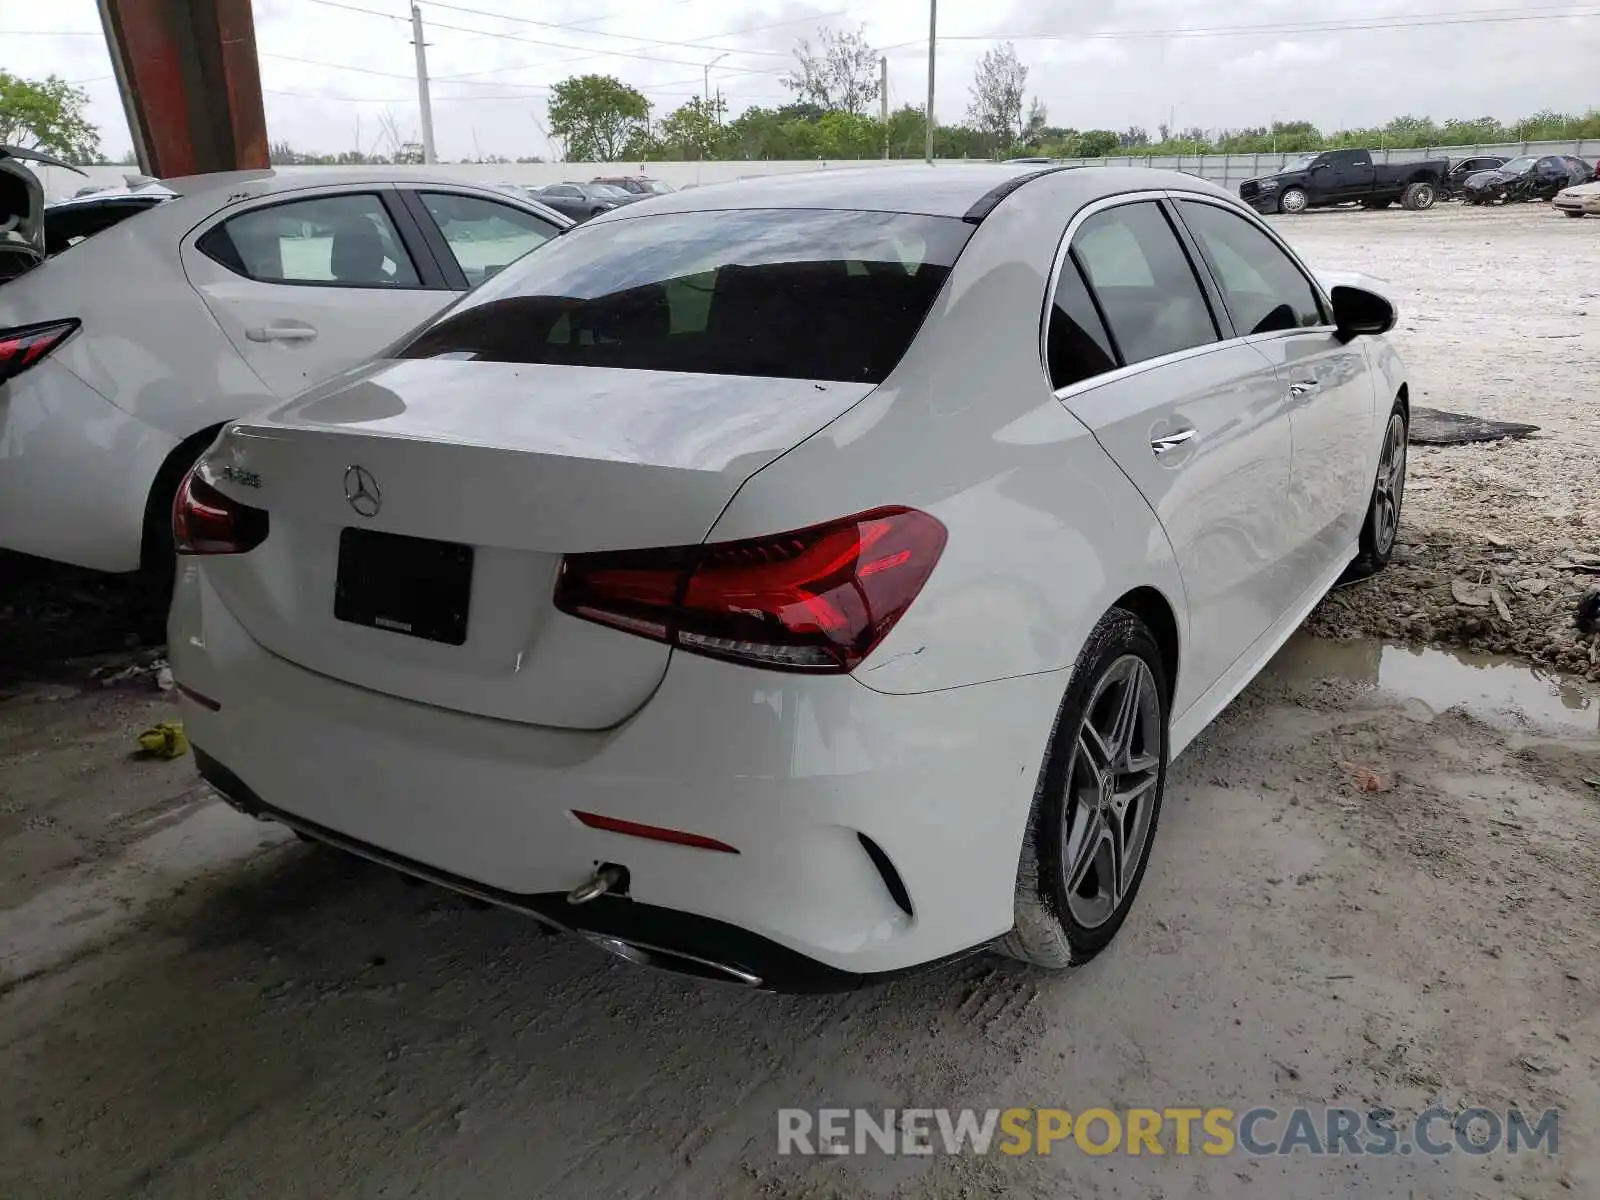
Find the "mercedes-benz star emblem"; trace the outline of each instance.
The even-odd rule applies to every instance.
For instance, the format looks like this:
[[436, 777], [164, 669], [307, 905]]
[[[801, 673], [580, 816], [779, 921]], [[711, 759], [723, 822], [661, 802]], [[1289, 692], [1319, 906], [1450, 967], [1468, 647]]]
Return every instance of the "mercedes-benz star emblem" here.
[[365, 468], [358, 465], [351, 465], [346, 470], [344, 477], [345, 496], [354, 511], [366, 518], [374, 517], [382, 506], [381, 491], [373, 475]]

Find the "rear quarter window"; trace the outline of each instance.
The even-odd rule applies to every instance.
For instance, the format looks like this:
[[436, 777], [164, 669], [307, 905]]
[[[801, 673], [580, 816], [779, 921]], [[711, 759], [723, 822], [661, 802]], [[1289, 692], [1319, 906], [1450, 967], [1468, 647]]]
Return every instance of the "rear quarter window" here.
[[644, 216], [578, 228], [501, 272], [421, 332], [398, 352], [401, 358], [433, 357], [878, 383], [899, 363], [974, 228], [957, 219], [877, 212], [751, 209]]

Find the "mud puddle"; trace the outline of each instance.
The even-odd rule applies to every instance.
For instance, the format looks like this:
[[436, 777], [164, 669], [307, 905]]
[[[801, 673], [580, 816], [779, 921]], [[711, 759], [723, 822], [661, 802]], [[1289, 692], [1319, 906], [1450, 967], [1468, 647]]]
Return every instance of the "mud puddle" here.
[[1291, 638], [1268, 668], [1271, 673], [1294, 684], [1335, 676], [1403, 700], [1420, 702], [1435, 714], [1454, 709], [1462, 710], [1498, 728], [1511, 731], [1531, 728], [1567, 736], [1600, 734], [1600, 694], [1510, 657], [1371, 640], [1332, 641], [1300, 631]]

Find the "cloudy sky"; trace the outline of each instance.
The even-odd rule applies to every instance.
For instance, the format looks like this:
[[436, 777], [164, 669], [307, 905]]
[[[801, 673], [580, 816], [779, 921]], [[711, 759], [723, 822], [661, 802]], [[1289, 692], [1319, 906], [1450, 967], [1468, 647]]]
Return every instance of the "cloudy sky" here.
[[[963, 117], [975, 59], [998, 41], [1013, 40], [1053, 124], [1085, 128], [1150, 127], [1174, 117], [1178, 127], [1229, 127], [1305, 118], [1331, 129], [1380, 122], [1402, 112], [1436, 117], [1491, 115], [1511, 119], [1545, 108], [1580, 112], [1595, 103], [1600, 47], [1600, 0], [1493, 5], [1495, 0], [1347, 0], [1339, 6], [1308, 6], [1297, 0], [1077, 0], [1041, 5], [1016, 0], [942, 0], [936, 111], [942, 121]], [[660, 116], [701, 91], [706, 66], [735, 114], [751, 104], [779, 104], [789, 97], [780, 81], [795, 41], [824, 25], [865, 28], [868, 40], [889, 56], [891, 104], [922, 103], [926, 89], [927, 0], [695, 0], [452, 0], [450, 4], [423, 1], [439, 157], [551, 155], [543, 129], [549, 85], [573, 73], [613, 73], [645, 92]], [[269, 135], [305, 150], [384, 149], [386, 116], [406, 140], [419, 128], [408, 0], [254, 0]], [[56, 73], [87, 88], [106, 149], [113, 158], [131, 145], [93, 0], [0, 0], [0, 67], [28, 77]]]

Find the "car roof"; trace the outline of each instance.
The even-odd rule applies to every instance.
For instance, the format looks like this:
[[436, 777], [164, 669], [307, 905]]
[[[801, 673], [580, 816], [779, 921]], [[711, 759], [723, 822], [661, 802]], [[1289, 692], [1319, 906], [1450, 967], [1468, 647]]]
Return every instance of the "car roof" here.
[[386, 167], [318, 167], [313, 168], [224, 172], [162, 179], [161, 183], [182, 197], [193, 197], [216, 191], [230, 191], [247, 187], [252, 197], [283, 191], [352, 184], [413, 184], [484, 187], [485, 183], [461, 178], [440, 170]]
[[974, 164], [843, 169], [757, 177], [660, 195], [595, 219], [597, 223], [652, 214], [758, 208], [785, 209], [829, 209], [898, 212], [949, 217], [980, 219], [1007, 193], [1037, 177], [1050, 176], [1069, 194], [1069, 203], [1082, 204], [1098, 197], [1133, 191], [1171, 188], [1229, 195], [1225, 190], [1196, 176], [1171, 171], [1133, 167], [1041, 167], [1037, 164]]

